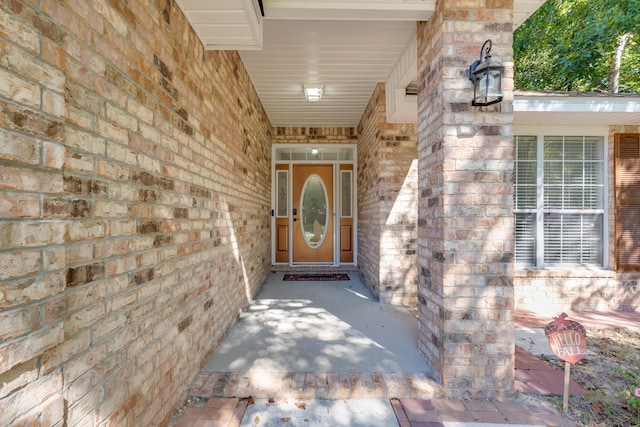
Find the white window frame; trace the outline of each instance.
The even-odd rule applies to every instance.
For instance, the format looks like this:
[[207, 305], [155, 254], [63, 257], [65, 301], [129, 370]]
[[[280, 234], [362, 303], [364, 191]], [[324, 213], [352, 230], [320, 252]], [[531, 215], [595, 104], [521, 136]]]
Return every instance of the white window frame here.
[[[526, 265], [515, 263], [516, 268], [563, 268], [567, 267], [574, 268], [583, 268], [583, 266], [570, 264], [552, 265], [544, 265], [544, 219], [543, 215], [544, 209], [543, 193], [544, 161], [544, 138], [552, 136], [573, 137], [600, 137], [603, 141], [602, 151], [603, 159], [602, 171], [603, 177], [602, 238], [602, 264], [599, 268], [608, 269], [609, 253], [609, 198], [608, 194], [610, 179], [608, 171], [609, 167], [609, 134], [607, 126], [555, 126], [515, 125], [513, 135], [522, 136], [537, 137], [537, 151], [536, 168], [537, 172], [536, 189], [537, 199], [535, 235], [535, 265]], [[515, 163], [517, 154], [514, 149], [514, 161]], [[514, 219], [517, 210], [514, 204]], [[514, 176], [514, 190], [515, 188], [515, 174]], [[594, 268], [593, 265], [587, 268]]]

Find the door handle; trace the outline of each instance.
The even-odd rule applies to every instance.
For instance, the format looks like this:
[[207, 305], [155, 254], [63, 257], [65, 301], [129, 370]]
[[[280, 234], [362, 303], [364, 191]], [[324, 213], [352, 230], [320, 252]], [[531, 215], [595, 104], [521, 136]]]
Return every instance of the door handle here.
[[295, 208], [293, 208], [293, 215], [297, 215], [297, 209]]

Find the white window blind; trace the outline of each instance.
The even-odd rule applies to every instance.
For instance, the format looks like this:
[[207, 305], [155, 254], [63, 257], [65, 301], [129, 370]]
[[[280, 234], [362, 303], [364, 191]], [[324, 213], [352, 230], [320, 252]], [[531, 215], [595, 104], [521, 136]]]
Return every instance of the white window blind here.
[[522, 266], [583, 265], [603, 265], [604, 171], [604, 142], [602, 137], [528, 136], [516, 136], [515, 141], [515, 254], [516, 264]]
[[536, 264], [536, 235], [537, 203], [537, 138], [533, 136], [515, 136], [515, 193], [514, 197], [515, 215], [515, 258], [517, 264], [530, 266]]

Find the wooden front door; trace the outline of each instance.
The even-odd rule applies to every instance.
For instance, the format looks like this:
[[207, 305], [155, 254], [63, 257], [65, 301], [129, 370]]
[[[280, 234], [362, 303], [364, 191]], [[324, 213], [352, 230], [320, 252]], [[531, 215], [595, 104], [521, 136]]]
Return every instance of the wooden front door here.
[[293, 263], [333, 263], [334, 236], [333, 226], [334, 218], [333, 195], [333, 165], [317, 165], [298, 164], [293, 165], [292, 184], [292, 257]]

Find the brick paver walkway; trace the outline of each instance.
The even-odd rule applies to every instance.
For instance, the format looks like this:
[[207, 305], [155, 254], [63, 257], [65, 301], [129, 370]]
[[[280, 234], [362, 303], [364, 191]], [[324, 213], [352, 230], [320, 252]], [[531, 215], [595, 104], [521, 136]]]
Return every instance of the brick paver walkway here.
[[246, 410], [248, 403], [247, 399], [229, 398], [213, 398], [208, 399], [204, 407], [187, 407], [175, 425], [175, 427], [238, 427]]
[[399, 423], [401, 427], [442, 427], [444, 422], [473, 423], [482, 423], [486, 425], [503, 425], [507, 424], [522, 425], [541, 425], [559, 427], [575, 427], [575, 423], [567, 419], [555, 410], [537, 405], [529, 405], [525, 406], [511, 402], [491, 401], [472, 401], [450, 400], [437, 398], [430, 400], [406, 399], [391, 399], [391, 403]]

